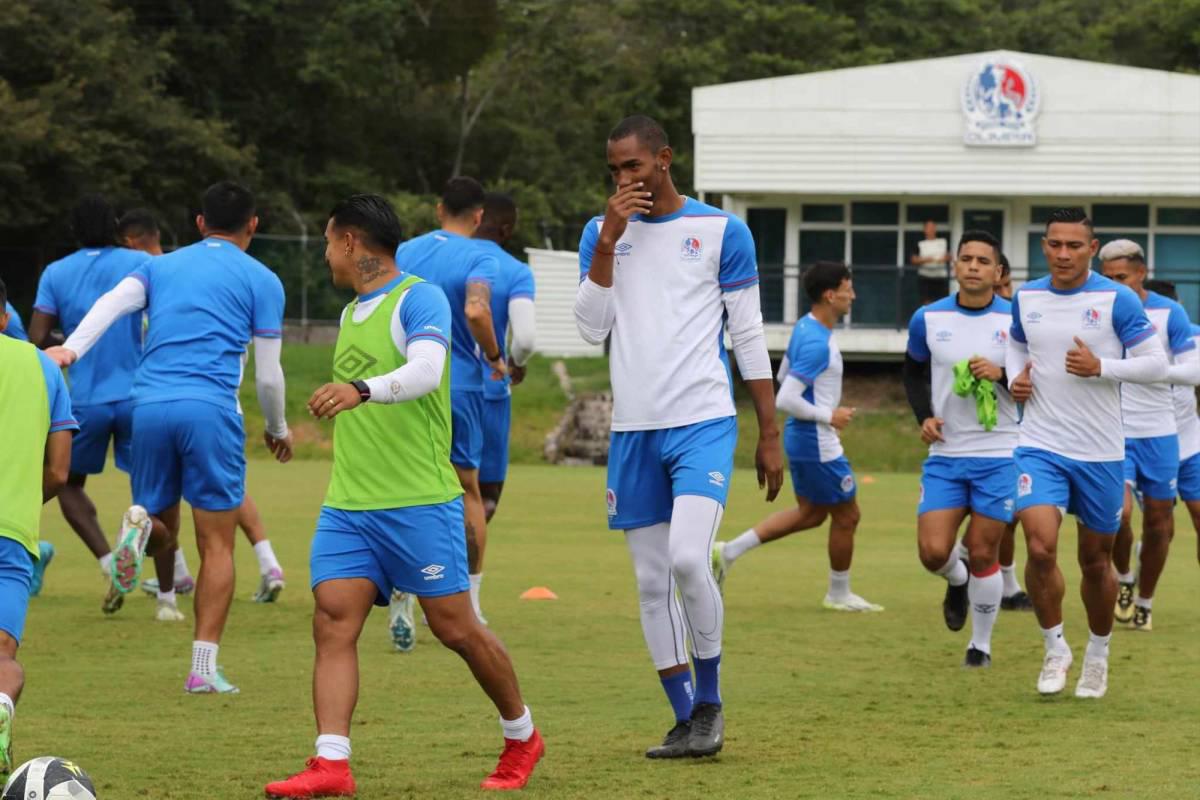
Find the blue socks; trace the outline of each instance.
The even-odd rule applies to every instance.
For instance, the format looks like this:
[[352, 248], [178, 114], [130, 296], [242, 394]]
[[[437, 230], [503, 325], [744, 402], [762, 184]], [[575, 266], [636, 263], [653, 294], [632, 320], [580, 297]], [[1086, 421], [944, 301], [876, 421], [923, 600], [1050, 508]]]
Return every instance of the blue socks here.
[[677, 722], [690, 721], [693, 704], [693, 685], [691, 671], [686, 670], [672, 676], [660, 678], [664, 690], [673, 709]]
[[705, 703], [720, 705], [722, 703], [719, 691], [719, 680], [721, 656], [719, 654], [711, 658], [705, 659], [693, 655], [693, 661], [696, 673], [696, 690], [694, 700], [696, 704]]

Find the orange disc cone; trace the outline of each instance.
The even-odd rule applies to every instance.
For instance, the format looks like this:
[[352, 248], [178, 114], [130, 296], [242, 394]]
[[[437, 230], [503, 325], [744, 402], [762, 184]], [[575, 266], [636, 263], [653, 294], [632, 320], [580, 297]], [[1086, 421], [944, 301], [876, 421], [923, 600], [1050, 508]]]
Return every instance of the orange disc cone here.
[[557, 595], [547, 587], [541, 586], [536, 586], [527, 590], [520, 595], [520, 599], [525, 600], [554, 600], [558, 599]]
[[861, 484], [868, 485], [876, 483], [876, 478], [870, 475], [864, 475], [859, 479]]

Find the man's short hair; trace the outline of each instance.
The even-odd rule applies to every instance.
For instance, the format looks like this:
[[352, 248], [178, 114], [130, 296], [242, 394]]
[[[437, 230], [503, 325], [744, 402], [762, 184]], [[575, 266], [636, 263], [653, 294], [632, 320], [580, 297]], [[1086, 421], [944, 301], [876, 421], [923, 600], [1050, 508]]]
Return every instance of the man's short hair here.
[[120, 217], [117, 223], [117, 234], [123, 239], [127, 237], [138, 238], [150, 235], [158, 235], [160, 231], [156, 216], [149, 209], [141, 208], [136, 208], [128, 211]]
[[71, 232], [80, 247], [104, 247], [117, 245], [116, 214], [110, 203], [101, 194], [87, 194], [80, 198], [72, 210]]
[[1008, 277], [1011, 273], [1011, 268], [1010, 263], [1006, 255], [1002, 251], [999, 256], [999, 260], [1001, 268], [1001, 277]]
[[1158, 279], [1149, 279], [1143, 282], [1143, 289], [1151, 291], [1175, 301], [1178, 301], [1178, 296], [1176, 284], [1170, 281]]
[[964, 232], [959, 241], [956, 251], [956, 255], [961, 252], [963, 246], [968, 243], [973, 242], [980, 242], [989, 246], [993, 249], [995, 257], [998, 263], [1002, 257], [1001, 245], [997, 238], [989, 232], [981, 229], [972, 229]]
[[517, 206], [510, 194], [498, 192], [488, 192], [485, 196], [484, 205], [484, 222], [493, 227], [498, 228], [506, 225], [515, 226], [517, 219]]
[[1126, 259], [1133, 263], [1145, 266], [1146, 262], [1144, 250], [1137, 242], [1127, 239], [1119, 239], [1108, 242], [1099, 250], [1099, 257], [1101, 263], [1118, 259]]
[[388, 201], [381, 196], [373, 194], [356, 194], [338, 203], [330, 212], [330, 218], [335, 228], [353, 227], [358, 230], [369, 247], [392, 254], [398, 248], [402, 238], [402, 229], [401, 224], [394, 210]]
[[608, 141], [615, 142], [634, 135], [640, 144], [655, 155], [663, 148], [669, 146], [669, 142], [666, 132], [657, 121], [647, 115], [633, 115], [625, 118], [618, 123], [609, 134]]
[[256, 213], [255, 199], [251, 191], [243, 185], [229, 179], [213, 184], [205, 192], [202, 199], [202, 212], [206, 227], [211, 230], [226, 233], [236, 233], [245, 228]]
[[441, 198], [442, 207], [452, 216], [457, 217], [483, 207], [485, 200], [485, 192], [480, 182], [469, 176], [456, 176], [446, 182]]
[[1094, 224], [1082, 207], [1062, 207], [1052, 211], [1047, 218], [1046, 225], [1047, 234], [1051, 225], [1056, 223], [1065, 224], [1083, 224], [1088, 230], [1089, 236], [1094, 235]]
[[836, 291], [844, 281], [851, 277], [851, 271], [844, 263], [837, 261], [817, 261], [804, 272], [803, 279], [803, 285], [806, 293], [811, 302], [815, 304], [821, 302], [824, 292], [831, 290]]

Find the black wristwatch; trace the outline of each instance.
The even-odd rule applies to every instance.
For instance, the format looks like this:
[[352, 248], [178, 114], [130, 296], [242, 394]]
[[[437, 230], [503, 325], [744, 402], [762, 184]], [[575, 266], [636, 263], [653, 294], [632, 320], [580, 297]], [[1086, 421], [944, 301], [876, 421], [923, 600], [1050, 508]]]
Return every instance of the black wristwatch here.
[[365, 381], [359, 380], [355, 380], [349, 383], [358, 391], [361, 402], [365, 403], [371, 398], [371, 391], [369, 386]]
[[488, 357], [485, 352], [485, 357], [489, 363], [495, 362], [501, 358], [503, 354], [499, 350], [494, 357]]

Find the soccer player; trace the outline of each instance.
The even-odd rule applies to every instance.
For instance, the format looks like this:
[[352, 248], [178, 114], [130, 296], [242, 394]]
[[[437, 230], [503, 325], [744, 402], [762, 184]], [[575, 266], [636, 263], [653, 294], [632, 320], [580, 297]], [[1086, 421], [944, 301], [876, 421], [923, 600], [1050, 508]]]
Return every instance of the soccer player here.
[[[129, 473], [132, 457], [133, 376], [142, 354], [142, 328], [140, 316], [134, 316], [115, 326], [96, 342], [90, 359], [69, 368], [72, 403], [81, 427], [72, 444], [71, 475], [58, 496], [59, 507], [70, 526], [96, 557], [102, 572], [110, 578], [110, 585], [101, 607], [105, 613], [115, 613], [123, 604], [124, 596], [111, 581], [112, 552], [86, 488], [87, 476], [103, 472], [111, 441], [116, 468]], [[46, 347], [52, 329], [58, 325], [69, 338], [88, 311], [98, 299], [150, 259], [146, 254], [118, 246], [116, 215], [109, 202], [97, 194], [81, 197], [72, 214], [71, 229], [80, 250], [47, 266], [40, 277], [30, 328], [31, 342], [40, 347]], [[165, 620], [174, 620], [179, 613], [172, 602], [155, 610]], [[155, 565], [166, 570], [170, 558], [159, 558]]]
[[[1121, 399], [1125, 440], [1125, 491], [1121, 524], [1113, 549], [1113, 561], [1118, 574], [1118, 593], [1115, 620], [1141, 631], [1152, 631], [1152, 600], [1167, 557], [1169, 545], [1174, 533], [1174, 508], [1180, 464], [1179, 441], [1172, 384], [1200, 384], [1200, 355], [1193, 340], [1190, 321], [1181, 304], [1144, 288], [1147, 271], [1143, 248], [1132, 240], [1120, 239], [1108, 243], [1099, 251], [1102, 273], [1108, 278], [1131, 289], [1139, 297], [1163, 347], [1172, 361], [1167, 382], [1145, 385], [1132, 385], [1122, 388]], [[1139, 553], [1139, 569], [1136, 576], [1130, 562], [1134, 536], [1130, 523], [1135, 487], [1142, 497], [1143, 529]]]
[[474, 676], [500, 712], [505, 746], [496, 770], [481, 783], [484, 789], [519, 789], [526, 784], [545, 746], [523, 701], [509, 656], [498, 638], [479, 621], [469, 598], [461, 484], [451, 466], [451, 389], [446, 364], [452, 307], [436, 285], [399, 271], [393, 256], [401, 237], [400, 224], [388, 202], [377, 195], [355, 195], [334, 207], [326, 228], [326, 257], [335, 286], [354, 289], [358, 297], [344, 310], [333, 365], [334, 381], [315, 390], [307, 405], [315, 417], [334, 420], [334, 465], [312, 544], [311, 569], [315, 603], [313, 633], [316, 648], [313, 695], [317, 728], [316, 753], [303, 772], [265, 787], [268, 797], [295, 798], [353, 795], [356, 786], [349, 766], [351, 720], [358, 694], [357, 640], [373, 604], [384, 605], [393, 586], [419, 596], [434, 636], [466, 661]]
[[2, 334], [21, 341], [28, 341], [28, 336], [19, 313], [8, 301], [5, 301], [4, 310], [8, 317], [8, 324]]
[[854, 409], [841, 406], [843, 360], [832, 333], [834, 325], [848, 312], [855, 297], [850, 270], [839, 262], [816, 262], [803, 276], [804, 287], [813, 309], [796, 323], [778, 376], [781, 384], [775, 405], [789, 414], [784, 433], [784, 444], [791, 470], [796, 508], [775, 513], [732, 540], [713, 545], [712, 568], [720, 587], [736, 560], [758, 546], [822, 524], [827, 517], [830, 521], [828, 548], [831, 575], [823, 604], [826, 609], [855, 612], [884, 610], [850, 591], [850, 571], [856, 530], [860, 517], [854, 477], [837, 433], [853, 421]]
[[490, 371], [492, 379], [501, 380], [507, 371], [503, 352], [497, 340], [491, 309], [491, 293], [498, 274], [497, 259], [471, 239], [482, 219], [485, 192], [474, 178], [462, 176], [448, 180], [436, 210], [440, 229], [409, 240], [397, 249], [395, 257], [400, 270], [438, 285], [450, 300], [453, 318], [452, 332], [451, 385], [453, 420], [453, 440], [450, 458], [464, 491], [465, 529], [468, 552], [472, 603], [481, 620], [480, 597], [487, 525], [479, 483], [479, 471], [483, 449], [484, 373]]
[[[773, 501], [783, 480], [770, 366], [761, 319], [755, 249], [748, 227], [734, 215], [678, 194], [670, 173], [674, 153], [661, 126], [647, 116], [631, 116], [621, 121], [608, 136], [607, 163], [615, 188], [604, 213], [585, 226], [579, 248], [581, 279], [575, 306], [576, 324], [584, 340], [599, 345], [611, 335], [610, 367], [614, 401], [606, 497], [610, 529], [624, 531], [634, 565], [644, 637], [676, 719], [661, 745], [646, 751], [649, 758], [715, 755], [725, 743], [719, 676], [722, 655], [723, 603], [709, 568], [709, 553], [724, 511], [738, 430], [728, 363], [720, 335], [727, 326], [741, 374], [754, 401], [759, 430], [756, 458], [759, 482]], [[693, 684], [686, 643], [690, 637], [696, 678]]]
[[140, 208], [135, 208], [124, 213], [118, 221], [117, 226], [118, 237], [124, 247], [143, 252], [153, 256], [161, 256], [164, 252], [161, 245], [161, 232], [155, 215], [151, 210]]
[[[85, 359], [98, 338], [123, 316], [148, 308], [149, 318], [145, 353], [136, 374], [132, 476], [134, 504], [126, 513], [114, 562], [114, 582], [123, 593], [136, 589], [146, 545], [169, 552], [177, 543], [181, 498], [191, 504], [201, 564], [195, 590], [195, 635], [186, 691], [193, 694], [237, 692], [218, 667], [217, 655], [234, 590], [233, 547], [237, 512], [242, 503], [245, 483], [244, 430], [237, 400], [243, 350], [253, 338], [256, 362], [256, 386], [266, 423], [265, 443], [281, 463], [291, 458], [291, 438], [284, 416], [284, 376], [279, 362], [284, 299], [282, 284], [268, 268], [245, 253], [258, 225], [253, 194], [238, 183], [222, 181], [206, 189], [196, 222], [203, 240], [146, 262], [99, 300], [62, 347], [47, 351], [62, 365]], [[172, 571], [158, 577], [161, 585], [173, 580]]]
[[[41, 506], [61, 489], [67, 481], [70, 463], [72, 431], [77, 430], [65, 381], [55, 362], [32, 346], [11, 337], [0, 336], [0, 428], [3, 432], [4, 458], [0, 460], [0, 785], [4, 784], [14, 765], [12, 750], [12, 728], [16, 702], [24, 685], [24, 672], [15, 657], [22, 637], [35, 565], [41, 557], [38, 543]], [[6, 329], [10, 315], [0, 309], [0, 334]], [[7, 303], [7, 289], [0, 280], [0, 304]]]
[[[994, 291], [999, 275], [999, 242], [987, 231], [966, 231], [959, 242], [953, 269], [959, 291], [916, 311], [910, 322], [904, 373], [905, 389], [929, 451], [922, 472], [917, 531], [919, 556], [926, 569], [948, 581], [942, 609], [947, 627], [956, 632], [964, 626], [969, 605], [972, 630], [963, 665], [971, 669], [991, 666], [991, 634], [1003, 595], [998, 546], [1013, 515], [1017, 474], [1011, 454], [1017, 442], [1016, 408], [1006, 389], [1004, 367], [1012, 306]], [[968, 560], [961, 559], [954, 545], [957, 530], [969, 512], [970, 520], [964, 539], [969, 552]]]
[[1045, 656], [1036, 688], [1045, 695], [1062, 692], [1073, 657], [1063, 635], [1062, 606], [1065, 584], [1056, 561], [1062, 507], [1077, 517], [1081, 589], [1090, 635], [1076, 697], [1097, 698], [1107, 693], [1108, 657], [1117, 587], [1110, 559], [1122, 512], [1124, 447], [1121, 420], [1121, 383], [1157, 383], [1167, 377], [1167, 358], [1136, 293], [1091, 271], [1090, 263], [1099, 248], [1090, 219], [1081, 208], [1062, 208], [1050, 213], [1042, 243], [1050, 275], [1024, 284], [1014, 295], [1006, 367], [1012, 399], [1025, 404], [1014, 455], [1018, 472], [1016, 508], [1027, 540], [1026, 582], [1044, 638]]

